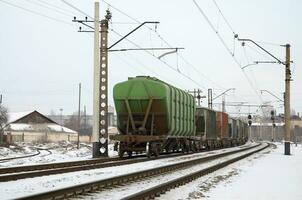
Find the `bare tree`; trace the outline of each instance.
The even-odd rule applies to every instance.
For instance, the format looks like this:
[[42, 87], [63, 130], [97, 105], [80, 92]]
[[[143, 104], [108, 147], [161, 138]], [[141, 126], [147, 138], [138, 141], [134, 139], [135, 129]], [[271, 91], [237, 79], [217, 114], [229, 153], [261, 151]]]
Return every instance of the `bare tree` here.
[[[65, 126], [73, 130], [79, 131], [78, 130], [78, 113], [76, 112], [74, 112], [69, 118], [64, 121], [64, 126]], [[92, 126], [88, 124], [87, 123], [85, 119], [84, 113], [82, 111], [81, 114], [80, 120], [81, 126], [80, 135], [91, 135], [92, 133]]]
[[8, 120], [8, 109], [5, 107], [1, 105], [0, 106], [0, 142], [1, 144], [3, 140], [3, 136], [4, 130], [3, 132], [4, 127], [6, 124]]
[[73, 113], [69, 118], [64, 121], [64, 126], [65, 126], [73, 130], [77, 130], [78, 128], [78, 124], [77, 113]]
[[50, 115], [53, 116], [57, 115], [56, 114], [56, 113], [52, 108], [50, 111]]

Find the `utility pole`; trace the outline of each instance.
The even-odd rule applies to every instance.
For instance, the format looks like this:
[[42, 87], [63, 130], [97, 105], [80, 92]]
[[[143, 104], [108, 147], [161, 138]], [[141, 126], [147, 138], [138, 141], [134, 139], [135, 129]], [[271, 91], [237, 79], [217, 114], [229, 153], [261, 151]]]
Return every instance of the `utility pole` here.
[[286, 49], [286, 53], [285, 72], [286, 76], [285, 77], [285, 100], [284, 105], [285, 123], [285, 155], [290, 155], [290, 130], [291, 126], [290, 115], [290, 83], [291, 79], [290, 62], [290, 45], [288, 44], [285, 45]]
[[60, 121], [61, 127], [63, 124], [63, 119], [62, 115], [63, 109], [62, 108], [58, 109], [60, 110]]
[[81, 83], [79, 83], [79, 95], [78, 110], [78, 129], [77, 142], [77, 146], [78, 150], [80, 145], [79, 137], [81, 128], [81, 118], [80, 120], [81, 116], [79, 115], [81, 115], [80, 111], [81, 99]]
[[[275, 56], [251, 39], [242, 39], [237, 37], [239, 42], [240, 41], [246, 42], [250, 42], [252, 43], [272, 57], [277, 61], [277, 63], [285, 65], [285, 84], [284, 103], [284, 108], [285, 128], [285, 134], [284, 141], [285, 139], [284, 148], [284, 154], [286, 155], [290, 155], [290, 127], [291, 129], [290, 120], [290, 83], [291, 79], [290, 62], [291, 64], [290, 55], [290, 44], [282, 45], [280, 45], [286, 48], [286, 60], [284, 63]], [[266, 63], [272, 63], [270, 61]]]
[[[108, 51], [110, 47], [108, 49], [108, 22], [111, 18], [111, 14], [108, 9], [104, 20], [99, 21], [99, 2], [95, 2], [94, 11], [95, 15], [93, 21], [87, 19], [87, 17], [83, 20], [77, 20], [75, 16], [73, 22], [77, 22], [93, 30], [94, 31], [90, 31], [82, 30], [81, 26], [78, 32], [94, 32], [94, 65], [93, 88], [93, 129], [92, 138], [93, 136], [92, 144], [93, 146], [92, 155], [94, 158], [102, 156], [103, 157], [108, 157], [108, 114], [107, 116], [108, 108]], [[94, 23], [94, 27], [87, 24], [92, 22]]]
[[202, 98], [206, 98], [206, 96], [201, 96], [202, 90], [198, 89], [197, 90], [195, 89], [192, 91], [188, 90], [188, 93], [193, 94], [194, 100], [198, 99], [197, 100], [197, 105], [200, 106], [202, 101], [201, 100]]
[[87, 130], [87, 120], [86, 109], [86, 105], [84, 105], [84, 127], [85, 133]]
[[2, 93], [0, 96], [0, 106], [2, 103]]
[[213, 101], [212, 98], [213, 98], [212, 95], [212, 89], [208, 89], [208, 108], [212, 109], [213, 106], [212, 101]]
[[[74, 17], [73, 22], [79, 23], [87, 28], [94, 30], [84, 30], [80, 26], [78, 32], [94, 32], [94, 71], [93, 98], [93, 138], [92, 142], [93, 146], [92, 155], [94, 158], [99, 157], [108, 157], [108, 90], [108, 52], [142, 50], [155, 50], [184, 49], [182, 48], [142, 48], [120, 49], [111, 49], [115, 46], [136, 31], [146, 24], [157, 24], [160, 22], [152, 21], [146, 21], [142, 23], [135, 28], [117, 41], [108, 47], [108, 23], [111, 18], [111, 14], [109, 10], [106, 11], [105, 19], [99, 21], [99, 2], [95, 2], [94, 16], [94, 20], [89, 20], [86, 16], [84, 20], [79, 20]], [[89, 23], [94, 23], [94, 27], [87, 24]]]
[[[211, 97], [207, 100], [211, 102], [207, 104], [209, 105], [207, 106], [211, 107], [211, 110], [213, 105], [213, 100], [217, 99], [218, 98], [226, 93], [231, 90], [235, 90], [235, 88], [230, 88], [226, 90], [220, 94], [213, 98], [212, 97], [212, 89], [208, 89], [208, 97]], [[224, 98], [222, 102], [222, 112], [223, 110], [224, 109], [225, 109], [224, 107], [223, 109], [224, 105], [225, 105]]]
[[94, 158], [99, 156], [100, 155], [99, 148], [99, 125], [100, 107], [99, 103], [100, 91], [100, 38], [99, 31], [100, 33], [99, 14], [99, 2], [95, 2], [95, 9], [94, 14], [95, 12], [94, 23], [94, 69], [93, 90], [93, 130], [92, 134], [93, 138], [93, 151], [92, 153]]
[[222, 112], [223, 112], [227, 111], [225, 109], [225, 94], [223, 94], [222, 99]]

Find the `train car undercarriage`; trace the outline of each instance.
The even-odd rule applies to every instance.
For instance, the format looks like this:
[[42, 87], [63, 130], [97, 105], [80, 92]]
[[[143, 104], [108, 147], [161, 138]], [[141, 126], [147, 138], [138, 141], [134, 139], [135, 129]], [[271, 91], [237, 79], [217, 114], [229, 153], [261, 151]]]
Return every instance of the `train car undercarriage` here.
[[211, 150], [237, 146], [245, 143], [245, 140], [233, 139], [207, 139], [203, 140], [200, 138], [195, 138], [169, 137], [165, 138], [161, 136], [152, 136], [130, 135], [115, 135], [110, 138], [117, 141], [114, 146], [114, 150], [118, 152], [119, 157], [124, 157], [125, 153], [130, 157], [134, 154], [140, 154], [145, 153], [149, 157], [155, 156], [153, 157], [158, 157], [161, 153], [176, 152], [190, 153], [191, 152], [199, 152], [203, 150]]

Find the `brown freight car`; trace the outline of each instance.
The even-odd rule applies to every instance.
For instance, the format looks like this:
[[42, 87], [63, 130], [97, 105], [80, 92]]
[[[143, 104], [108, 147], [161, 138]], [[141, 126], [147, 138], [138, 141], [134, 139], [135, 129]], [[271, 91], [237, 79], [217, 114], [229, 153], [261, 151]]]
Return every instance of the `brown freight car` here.
[[216, 112], [216, 129], [218, 140], [221, 146], [223, 147], [227, 147], [231, 146], [231, 143], [229, 139], [229, 130], [228, 125], [229, 127], [228, 120], [228, 114], [223, 112], [218, 112], [220, 111]]

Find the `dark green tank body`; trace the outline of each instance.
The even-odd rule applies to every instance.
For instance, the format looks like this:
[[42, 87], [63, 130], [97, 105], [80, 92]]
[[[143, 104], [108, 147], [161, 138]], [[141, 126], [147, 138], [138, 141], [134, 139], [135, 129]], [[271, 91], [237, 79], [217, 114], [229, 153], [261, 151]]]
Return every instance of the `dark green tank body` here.
[[195, 104], [193, 96], [181, 90], [155, 78], [147, 77], [136, 77], [134, 78], [129, 78], [128, 81], [123, 82], [116, 85], [113, 90], [113, 96], [117, 114], [118, 128], [121, 134], [146, 135], [166, 135], [176, 137], [180, 137], [195, 136]]

